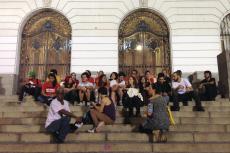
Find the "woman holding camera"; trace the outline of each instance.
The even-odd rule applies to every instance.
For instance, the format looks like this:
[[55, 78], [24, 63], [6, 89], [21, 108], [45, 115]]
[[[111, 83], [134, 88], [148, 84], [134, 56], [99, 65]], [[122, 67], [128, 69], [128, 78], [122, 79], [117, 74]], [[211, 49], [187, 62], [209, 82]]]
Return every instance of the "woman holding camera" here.
[[93, 103], [90, 110], [90, 114], [93, 121], [94, 127], [91, 129], [87, 131], [91, 133], [99, 132], [101, 127], [106, 124], [113, 124], [115, 121], [116, 117], [116, 113], [115, 106], [111, 99], [107, 96], [107, 89], [106, 87], [102, 87], [98, 89], [98, 93], [101, 94], [101, 102], [102, 103], [98, 104]]

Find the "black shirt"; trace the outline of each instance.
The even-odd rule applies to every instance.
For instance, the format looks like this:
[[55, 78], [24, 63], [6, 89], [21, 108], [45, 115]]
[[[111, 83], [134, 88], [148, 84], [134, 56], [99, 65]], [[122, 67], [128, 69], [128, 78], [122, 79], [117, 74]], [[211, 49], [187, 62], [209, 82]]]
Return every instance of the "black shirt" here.
[[[205, 80], [207, 79], [202, 80], [201, 83], [204, 83], [205, 86], [207, 85], [212, 86], [216, 86], [216, 83], [215, 78], [210, 78], [210, 80]], [[214, 84], [205, 84], [206, 83], [211, 83], [209, 82], [214, 82]]]
[[155, 85], [156, 91], [159, 93], [167, 93], [171, 92], [171, 88], [169, 84], [166, 82], [165, 81], [162, 85], [160, 82], [156, 82]]

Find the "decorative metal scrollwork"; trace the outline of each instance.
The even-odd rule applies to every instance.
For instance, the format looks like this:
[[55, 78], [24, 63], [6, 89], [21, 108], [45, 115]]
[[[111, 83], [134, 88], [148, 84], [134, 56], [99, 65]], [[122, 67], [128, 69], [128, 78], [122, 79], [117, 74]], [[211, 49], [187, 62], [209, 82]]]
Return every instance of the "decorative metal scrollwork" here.
[[19, 81], [21, 82], [26, 76], [28, 71], [33, 70], [37, 72], [37, 77], [40, 79], [45, 80], [49, 70], [54, 68], [58, 70], [59, 75], [64, 75], [69, 73], [70, 69], [71, 33], [71, 27], [69, 21], [61, 14], [52, 10], [48, 9], [44, 9], [29, 19], [23, 29], [22, 36], [22, 40], [20, 58], [20, 68]]
[[147, 9], [139, 9], [128, 16], [123, 20], [120, 26], [119, 31], [119, 66], [121, 71], [127, 71], [127, 67], [133, 67], [133, 68], [137, 67], [143, 72], [145, 68], [150, 68], [154, 69], [160, 67], [165, 67], [170, 68], [170, 60], [169, 37], [169, 30], [164, 20], [156, 13]]

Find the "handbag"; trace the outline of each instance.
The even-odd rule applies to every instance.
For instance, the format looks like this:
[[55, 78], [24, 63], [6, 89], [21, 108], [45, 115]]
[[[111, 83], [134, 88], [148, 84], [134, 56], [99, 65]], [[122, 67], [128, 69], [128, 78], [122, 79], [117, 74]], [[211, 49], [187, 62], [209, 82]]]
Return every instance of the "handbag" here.
[[85, 113], [82, 118], [82, 122], [85, 124], [93, 124], [93, 122], [92, 118], [90, 114], [90, 111], [89, 111]]
[[175, 125], [176, 124], [174, 118], [174, 117], [169, 106], [167, 106], [167, 110], [169, 118], [170, 124], [171, 125]]
[[[176, 124], [174, 118], [174, 117], [169, 106], [166, 106], [167, 108], [166, 107], [168, 115], [170, 123], [170, 125], [175, 125]], [[165, 99], [162, 97], [163, 101], [165, 101], [167, 103]]]

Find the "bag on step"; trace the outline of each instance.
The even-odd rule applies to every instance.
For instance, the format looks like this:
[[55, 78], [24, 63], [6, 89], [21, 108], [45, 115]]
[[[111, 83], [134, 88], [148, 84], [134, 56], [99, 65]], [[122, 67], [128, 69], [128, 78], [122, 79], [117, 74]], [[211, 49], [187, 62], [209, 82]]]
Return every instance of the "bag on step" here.
[[171, 125], [175, 125], [176, 124], [174, 118], [174, 117], [171, 111], [169, 106], [168, 105], [167, 110], [168, 114], [170, 123]]

